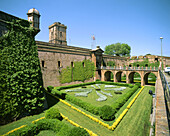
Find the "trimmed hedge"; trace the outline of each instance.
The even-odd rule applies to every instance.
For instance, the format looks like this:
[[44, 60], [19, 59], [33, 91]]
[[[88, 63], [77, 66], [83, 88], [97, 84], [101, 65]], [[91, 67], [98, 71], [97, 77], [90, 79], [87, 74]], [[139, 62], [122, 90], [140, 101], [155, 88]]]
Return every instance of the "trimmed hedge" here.
[[138, 90], [139, 86], [137, 85], [136, 85], [132, 88], [126, 93], [119, 97], [120, 98], [116, 100], [114, 104], [111, 105], [112, 108], [117, 111], [121, 108], [132, 95]]
[[55, 107], [51, 107], [53, 108], [48, 109], [45, 114], [45, 118], [48, 119], [57, 119], [62, 120], [62, 115], [61, 117], [59, 110]]
[[115, 117], [116, 110], [112, 108], [112, 107], [108, 105], [105, 105], [101, 107], [100, 110], [99, 115], [100, 113], [100, 118], [104, 120], [109, 121], [113, 120]]
[[65, 93], [60, 92], [59, 90], [66, 89], [70, 88], [83, 86], [87, 85], [96, 84], [103, 84], [118, 85], [123, 86], [130, 87], [129, 91], [117, 99], [115, 103], [110, 106], [114, 109], [112, 110], [117, 112], [120, 108], [120, 107], [124, 105], [125, 103], [139, 87], [138, 85], [127, 84], [121, 83], [108, 82], [96, 81], [97, 82], [92, 82], [79, 84], [66, 86], [58, 87], [54, 88], [51, 93], [63, 99], [65, 99], [69, 101], [74, 104], [75, 104], [84, 109], [88, 111], [93, 114], [98, 115], [99, 115], [101, 109], [99, 108], [101, 107], [97, 107], [89, 103], [83, 101], [73, 96], [69, 95]]
[[13, 132], [14, 133], [10, 133], [9, 136], [32, 136], [36, 135], [42, 130], [50, 130], [54, 131], [57, 135], [58, 136], [63, 136], [61, 135], [69, 136], [73, 136], [73, 132], [75, 133], [74, 136], [81, 136], [80, 132], [81, 134], [82, 132], [83, 136], [89, 136], [88, 132], [83, 129], [83, 130], [76, 127], [75, 127], [68, 125], [67, 124], [56, 119], [44, 119], [42, 120], [37, 121], [39, 122], [35, 122], [35, 124], [30, 124], [25, 127]]

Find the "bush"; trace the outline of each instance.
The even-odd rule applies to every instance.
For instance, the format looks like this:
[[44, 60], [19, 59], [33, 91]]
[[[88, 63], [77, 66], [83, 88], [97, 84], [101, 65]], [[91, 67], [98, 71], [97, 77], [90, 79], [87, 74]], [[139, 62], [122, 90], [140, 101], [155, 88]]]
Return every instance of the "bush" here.
[[51, 108], [50, 109], [46, 111], [45, 116], [46, 119], [57, 119], [62, 120], [62, 116], [60, 114], [59, 110], [57, 108], [53, 107]]
[[88, 132], [84, 129], [79, 127], [73, 127], [75, 128], [71, 129], [68, 135], [69, 136], [90, 136]]
[[140, 86], [136, 85], [134, 87], [130, 89], [127, 93], [123, 94], [120, 98], [119, 96], [119, 99], [116, 100], [114, 104], [111, 105], [111, 107], [115, 110], [119, 110], [126, 102], [137, 90], [139, 87]]
[[48, 86], [47, 88], [48, 92], [52, 93], [50, 92], [55, 88], [52, 86]]
[[141, 84], [140, 83], [136, 83], [134, 84], [140, 88], [141, 86]]
[[100, 110], [99, 115], [100, 113], [100, 118], [104, 120], [110, 121], [114, 119], [115, 117], [116, 110], [114, 110], [111, 106], [107, 105], [105, 105], [101, 107]]

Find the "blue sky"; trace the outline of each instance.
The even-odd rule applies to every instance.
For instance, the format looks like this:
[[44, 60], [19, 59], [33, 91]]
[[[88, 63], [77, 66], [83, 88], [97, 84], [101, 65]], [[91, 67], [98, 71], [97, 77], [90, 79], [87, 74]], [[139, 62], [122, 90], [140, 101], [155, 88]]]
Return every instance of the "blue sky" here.
[[56, 22], [61, 22], [67, 26], [67, 41], [69, 45], [74, 46], [86, 48], [91, 48], [92, 40], [92, 36], [94, 33], [96, 40], [96, 45], [98, 45], [104, 50], [105, 46], [110, 44], [119, 42], [123, 43], [127, 43], [131, 48], [131, 55], [134, 56], [144, 55], [150, 53], [156, 55], [161, 55], [161, 42], [159, 37], [164, 37], [163, 42], [163, 55], [170, 56], [170, 0], [0, 0], [0, 10], [27, 20], [27, 16], [26, 14], [30, 8], [35, 8], [39, 11], [41, 15], [40, 22], [40, 26], [41, 32], [36, 36], [36, 40], [48, 42], [49, 38], [49, 33], [48, 26]]

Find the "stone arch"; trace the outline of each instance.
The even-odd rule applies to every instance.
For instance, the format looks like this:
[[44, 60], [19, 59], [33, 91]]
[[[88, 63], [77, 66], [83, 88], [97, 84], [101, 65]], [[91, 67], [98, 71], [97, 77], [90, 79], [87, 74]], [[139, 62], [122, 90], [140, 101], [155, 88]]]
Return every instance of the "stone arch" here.
[[[113, 74], [111, 71], [106, 71], [104, 74], [104, 81], [111, 81], [111, 74]], [[114, 76], [115, 75], [113, 75], [113, 76]]]
[[121, 71], [119, 71], [115, 73], [114, 82], [120, 82], [121, 80], [121, 74], [124, 72]]
[[144, 85], [148, 84], [148, 78], [149, 74], [153, 73], [157, 79], [157, 75], [153, 72], [148, 72], [146, 73], [145, 73], [143, 78], [144, 82]]
[[137, 73], [140, 75], [141, 79], [142, 79], [141, 73], [136, 71], [133, 71], [128, 74], [128, 79], [125, 80], [128, 80], [128, 83], [133, 83], [134, 81], [134, 74]]

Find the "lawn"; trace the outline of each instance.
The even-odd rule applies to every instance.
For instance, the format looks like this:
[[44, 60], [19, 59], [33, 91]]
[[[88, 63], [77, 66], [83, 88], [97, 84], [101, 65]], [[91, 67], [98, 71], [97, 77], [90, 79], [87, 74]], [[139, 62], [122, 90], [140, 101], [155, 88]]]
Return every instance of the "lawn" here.
[[[85, 102], [93, 104], [94, 106], [101, 107], [105, 105], [110, 105], [114, 103], [119, 97], [127, 92], [129, 92], [127, 91], [131, 88], [127, 87], [126, 88], [126, 89], [122, 91], [121, 90], [122, 94], [115, 94], [116, 91], [110, 90], [105, 91], [104, 88], [105, 88], [105, 84], [101, 84], [100, 87], [103, 92], [110, 93], [112, 94], [112, 98], [111, 96], [107, 96], [107, 100], [105, 101], [99, 102], [101, 101], [97, 101], [95, 100], [99, 98], [100, 97], [96, 94], [96, 90], [92, 87], [91, 86], [91, 85], [86, 86], [88, 90], [89, 89], [93, 89], [93, 91], [87, 95], [89, 96], [87, 97], [75, 96], [76, 95], [74, 94], [79, 92], [67, 92], [67, 94], [72, 95], [70, 96], [74, 96], [77, 98], [83, 100], [81, 101], [85, 101]], [[115, 87], [108, 88], [106, 89], [110, 89], [119, 88], [123, 86], [117, 86]], [[66, 93], [66, 92], [64, 91], [69, 90], [71, 89], [64, 89], [62, 90], [61, 91], [61, 92]], [[72, 88], [72, 90], [76, 89], [80, 89], [82, 87], [75, 87], [77, 88]], [[101, 92], [99, 91], [98, 91], [99, 93]]]
[[[144, 90], [141, 93], [135, 102], [129, 110], [123, 119], [114, 131], [112, 131], [102, 126], [80, 113], [74, 110], [68, 106], [60, 102], [59, 102], [53, 106], [60, 108], [59, 109], [61, 113], [62, 113], [70, 119], [80, 125], [88, 129], [101, 136], [113, 136], [111, 135], [120, 136], [139, 136], [148, 135], [149, 133], [149, 129], [150, 123], [149, 121], [152, 103], [152, 98], [153, 97], [148, 94], [149, 89], [154, 90], [154, 87], [145, 86]], [[13, 129], [21, 126], [22, 125], [30, 123], [34, 120], [43, 116], [44, 116], [44, 113], [38, 115], [26, 117], [18, 121], [0, 127], [0, 134], [3, 134]], [[132, 96], [124, 106], [117, 112], [116, 117], [118, 117], [127, 106], [128, 104], [131, 100], [136, 94], [139, 90], [132, 95]], [[37, 135], [54, 135], [53, 131], [49, 131], [47, 129], [46, 131], [42, 131]], [[101, 119], [97, 116], [93, 115], [85, 110], [86, 113], [91, 115], [99, 119]], [[106, 123], [111, 124], [114, 122], [107, 122], [106, 120]], [[71, 124], [64, 120], [62, 120], [68, 124]], [[75, 107], [77, 107], [83, 111], [85, 111], [77, 106]], [[73, 104], [72, 104], [72, 105], [76, 106]]]

